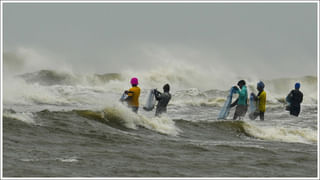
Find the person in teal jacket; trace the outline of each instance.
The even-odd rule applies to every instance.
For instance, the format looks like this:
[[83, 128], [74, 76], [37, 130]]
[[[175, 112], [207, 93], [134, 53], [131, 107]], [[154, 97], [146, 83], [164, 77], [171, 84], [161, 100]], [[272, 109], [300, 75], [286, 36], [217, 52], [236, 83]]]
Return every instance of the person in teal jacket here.
[[236, 86], [233, 87], [235, 90], [239, 95], [238, 99], [233, 103], [232, 103], [230, 107], [235, 107], [233, 106], [237, 105], [236, 108], [233, 119], [234, 120], [238, 119], [236, 118], [242, 119], [245, 115], [247, 111], [248, 107], [248, 102], [247, 104], [248, 96], [246, 85], [246, 82], [244, 80], [240, 80], [237, 84], [239, 87], [239, 88]]

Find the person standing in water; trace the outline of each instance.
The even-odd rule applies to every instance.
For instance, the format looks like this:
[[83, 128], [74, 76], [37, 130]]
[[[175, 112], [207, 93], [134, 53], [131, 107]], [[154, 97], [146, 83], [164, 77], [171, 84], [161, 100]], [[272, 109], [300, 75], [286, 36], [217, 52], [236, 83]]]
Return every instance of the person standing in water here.
[[156, 109], [155, 116], [159, 116], [163, 113], [166, 113], [167, 111], [167, 106], [171, 98], [171, 94], [170, 93], [169, 94], [170, 88], [169, 84], [165, 84], [163, 87], [163, 91], [165, 91], [162, 93], [160, 92], [155, 89], [154, 90], [155, 97], [158, 102]]
[[239, 95], [238, 99], [233, 103], [229, 106], [231, 107], [235, 107], [233, 106], [237, 105], [236, 108], [234, 115], [233, 120], [236, 120], [238, 118], [241, 120], [245, 115], [247, 111], [248, 106], [247, 103], [248, 96], [247, 92], [246, 83], [244, 80], [240, 80], [237, 84], [239, 87], [239, 88], [236, 86], [233, 87], [234, 89]]
[[288, 95], [286, 99], [288, 99], [288, 100], [290, 104], [290, 115], [299, 116], [299, 115], [301, 108], [301, 104], [303, 100], [303, 93], [299, 90], [301, 85], [300, 84], [298, 81], [295, 85], [295, 89], [291, 91]]
[[259, 102], [258, 103], [258, 107], [256, 111], [252, 114], [249, 115], [249, 118], [252, 120], [256, 119], [258, 115], [259, 117], [260, 115], [260, 120], [264, 120], [265, 107], [266, 103], [266, 92], [264, 90], [265, 84], [261, 81], [257, 83], [258, 96], [257, 94], [257, 97], [254, 93], [250, 93], [254, 96], [255, 101]]
[[139, 108], [139, 104], [140, 88], [138, 86], [138, 79], [134, 77], [131, 79], [131, 83], [132, 87], [128, 90], [125, 91], [125, 92], [128, 96], [125, 100], [128, 104], [129, 107], [133, 109], [131, 110], [136, 113], [137, 113]]

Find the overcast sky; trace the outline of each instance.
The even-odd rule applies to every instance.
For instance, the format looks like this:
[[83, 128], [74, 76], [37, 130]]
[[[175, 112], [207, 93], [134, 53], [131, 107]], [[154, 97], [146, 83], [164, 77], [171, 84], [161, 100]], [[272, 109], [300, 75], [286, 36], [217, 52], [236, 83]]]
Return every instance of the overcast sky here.
[[73, 67], [75, 71], [84, 71], [100, 73], [119, 72], [125, 68], [147, 69], [157, 65], [165, 65], [165, 61], [180, 61], [204, 67], [217, 67], [222, 66], [229, 67], [231, 71], [241, 73], [249, 70], [261, 77], [282, 77], [306, 75], [317, 75], [317, 3], [240, 3], [176, 4], [134, 3], [118, 4], [102, 3], [96, 4], [62, 3], [64, 4], [50, 3], [5, 3], [3, 9], [3, 26], [4, 48], [5, 52], [13, 53], [20, 48], [29, 49], [44, 56], [54, 57], [55, 64], [66, 63]]

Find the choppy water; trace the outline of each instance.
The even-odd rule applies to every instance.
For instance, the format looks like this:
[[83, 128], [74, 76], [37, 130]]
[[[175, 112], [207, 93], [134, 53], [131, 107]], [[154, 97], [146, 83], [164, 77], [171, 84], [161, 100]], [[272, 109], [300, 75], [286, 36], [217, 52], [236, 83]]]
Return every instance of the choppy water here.
[[[4, 83], [3, 142], [3, 177], [317, 177], [317, 143], [318, 139], [317, 116], [317, 98], [307, 95], [302, 107], [301, 117], [292, 117], [284, 109], [283, 98], [286, 94], [281, 95], [282, 90], [270, 90], [278, 83], [271, 81], [266, 83], [266, 87], [268, 102], [264, 121], [257, 120], [251, 121], [246, 117], [243, 121], [217, 120], [218, 114], [227, 94], [225, 90], [212, 89], [208, 91], [191, 88], [180, 88], [172, 91], [173, 98], [168, 107], [168, 115], [160, 118], [154, 118], [154, 112], [144, 112], [141, 107], [137, 116], [117, 101], [121, 94], [120, 89], [124, 90], [128, 86], [125, 78], [121, 79], [118, 75], [108, 78], [95, 77], [96, 81], [90, 80], [91, 84], [84, 85], [69, 76], [44, 75], [38, 74], [23, 75], [25, 80], [19, 77], [9, 83]], [[310, 77], [305, 77], [305, 84], [316, 89], [316, 78]], [[144, 86], [139, 103], [143, 104], [149, 89]], [[44, 77], [52, 77], [50, 83], [42, 83]], [[229, 120], [233, 114], [234, 108], [229, 115]], [[102, 83], [97, 86], [96, 82]]]

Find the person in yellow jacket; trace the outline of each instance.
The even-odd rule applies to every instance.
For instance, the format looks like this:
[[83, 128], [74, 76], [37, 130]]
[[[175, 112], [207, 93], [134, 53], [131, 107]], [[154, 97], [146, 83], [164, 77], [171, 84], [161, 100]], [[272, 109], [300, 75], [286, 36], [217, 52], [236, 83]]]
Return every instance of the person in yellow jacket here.
[[132, 87], [128, 90], [124, 92], [129, 96], [124, 100], [128, 103], [128, 105], [131, 109], [132, 107], [133, 112], [137, 113], [139, 108], [139, 104], [140, 88], [138, 86], [138, 79], [134, 77], [131, 79], [131, 83]]
[[264, 84], [261, 80], [257, 85], [257, 89], [259, 92], [257, 96], [253, 93], [252, 94], [257, 102], [257, 110], [253, 113], [249, 115], [249, 118], [252, 120], [256, 119], [258, 115], [259, 117], [260, 115], [260, 120], [264, 120], [264, 115], [266, 108], [266, 92], [264, 90], [265, 85]]

